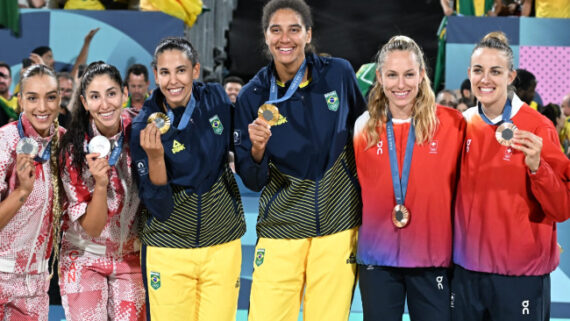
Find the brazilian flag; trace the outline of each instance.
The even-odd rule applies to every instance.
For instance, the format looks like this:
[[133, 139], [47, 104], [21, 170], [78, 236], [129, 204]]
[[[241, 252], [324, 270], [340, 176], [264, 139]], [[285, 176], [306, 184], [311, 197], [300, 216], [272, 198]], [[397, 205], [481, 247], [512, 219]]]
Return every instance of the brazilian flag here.
[[14, 35], [19, 35], [19, 19], [18, 0], [2, 0], [0, 3], [0, 27], [8, 28], [11, 29]]

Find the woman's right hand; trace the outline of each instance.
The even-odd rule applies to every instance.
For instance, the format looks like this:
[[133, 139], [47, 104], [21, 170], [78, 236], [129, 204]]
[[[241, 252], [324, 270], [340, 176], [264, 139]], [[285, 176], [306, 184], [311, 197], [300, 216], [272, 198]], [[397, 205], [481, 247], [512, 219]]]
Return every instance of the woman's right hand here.
[[266, 147], [268, 141], [271, 136], [271, 126], [264, 120], [260, 118], [256, 118], [253, 122], [248, 125], [248, 132], [250, 140], [252, 144], [251, 154], [255, 161], [259, 163], [263, 157]]
[[161, 134], [159, 130], [154, 123], [150, 122], [140, 133], [140, 144], [143, 149], [146, 153], [149, 160], [163, 159], [164, 155], [164, 150], [163, 145], [161, 139]]
[[33, 188], [35, 179], [35, 169], [34, 162], [31, 156], [27, 154], [18, 154], [16, 161], [16, 167], [17, 177], [19, 181], [19, 185], [18, 187], [28, 195], [30, 194]]
[[108, 176], [108, 172], [110, 168], [107, 158], [98, 158], [99, 153], [91, 153], [86, 155], [86, 158], [89, 170], [91, 174], [95, 180], [95, 185], [101, 187], [107, 187], [109, 180]]

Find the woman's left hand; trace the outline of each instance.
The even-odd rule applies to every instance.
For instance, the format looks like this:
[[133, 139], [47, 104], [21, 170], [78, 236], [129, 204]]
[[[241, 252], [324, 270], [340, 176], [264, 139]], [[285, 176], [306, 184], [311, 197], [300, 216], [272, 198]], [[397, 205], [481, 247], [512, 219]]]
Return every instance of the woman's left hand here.
[[512, 148], [523, 152], [525, 156], [525, 162], [529, 169], [534, 172], [537, 171], [540, 164], [540, 156], [543, 145], [543, 141], [542, 138], [530, 132], [518, 129], [514, 133]]

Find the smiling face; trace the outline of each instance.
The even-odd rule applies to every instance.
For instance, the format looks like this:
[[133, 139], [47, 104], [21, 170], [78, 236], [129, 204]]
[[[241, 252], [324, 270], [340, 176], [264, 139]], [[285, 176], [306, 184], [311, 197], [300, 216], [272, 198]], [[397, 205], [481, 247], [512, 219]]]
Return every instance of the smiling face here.
[[38, 134], [43, 137], [47, 137], [51, 126], [59, 112], [59, 108], [60, 98], [58, 94], [58, 85], [56, 79], [50, 76], [43, 74], [38, 74], [25, 79], [22, 83], [22, 87], [21, 91], [18, 95], [19, 103], [26, 116]]
[[388, 100], [390, 110], [394, 116], [403, 114], [409, 117], [412, 113], [412, 109], [416, 98], [418, 94], [424, 71], [420, 69], [420, 65], [415, 54], [411, 51], [395, 50], [388, 53], [380, 71], [376, 72], [377, 76], [377, 80], [382, 86], [384, 93]]
[[183, 106], [185, 107], [189, 101], [191, 96], [193, 80], [198, 79], [200, 72], [200, 64], [196, 63], [193, 67], [191, 61], [185, 53], [177, 49], [172, 49], [164, 51], [157, 56], [156, 63], [156, 67], [153, 71], [155, 76], [155, 81], [164, 95], [167, 103], [172, 108]]
[[94, 121], [99, 132], [107, 137], [110, 137], [118, 133], [120, 128], [120, 118], [123, 100], [125, 99], [126, 93], [121, 90], [121, 85], [112, 79], [106, 74], [102, 74], [94, 77], [85, 90], [85, 94], [80, 97], [84, 108], [89, 112], [90, 116]]
[[509, 69], [509, 65], [507, 57], [502, 51], [490, 48], [478, 48], [473, 54], [471, 58], [471, 65], [468, 70], [469, 79], [470, 79], [473, 93], [476, 98], [485, 108], [502, 110], [507, 98], [507, 92], [508, 85], [516, 78], [516, 72]]
[[283, 67], [289, 69], [298, 69], [305, 57], [305, 46], [311, 42], [311, 29], [307, 30], [303, 24], [301, 16], [292, 9], [279, 9], [273, 13], [269, 22], [268, 27], [265, 31], [265, 42], [272, 56], [277, 68]]

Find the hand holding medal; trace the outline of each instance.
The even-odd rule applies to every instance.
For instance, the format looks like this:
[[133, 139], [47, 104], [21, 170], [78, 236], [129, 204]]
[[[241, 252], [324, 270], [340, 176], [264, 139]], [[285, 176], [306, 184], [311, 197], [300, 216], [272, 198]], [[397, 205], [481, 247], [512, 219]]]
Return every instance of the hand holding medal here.
[[540, 164], [540, 156], [543, 145], [543, 141], [541, 137], [534, 134], [528, 131], [522, 130], [518, 130], [514, 132], [511, 146], [512, 148], [523, 152], [525, 156], [525, 163], [529, 168], [533, 172], [537, 171]]
[[33, 188], [35, 177], [35, 168], [34, 163], [33, 156], [25, 153], [18, 153], [16, 160], [16, 171], [19, 184], [18, 188], [22, 189], [24, 191], [29, 195]]
[[147, 124], [153, 123], [158, 129], [160, 133], [161, 134], [165, 134], [170, 129], [171, 121], [169, 117], [165, 114], [160, 112], [156, 112], [152, 114], [151, 114], [147, 120]]
[[148, 156], [149, 160], [154, 159], [163, 159], [164, 155], [164, 150], [161, 139], [161, 135], [167, 132], [170, 127], [171, 123], [169, 118], [163, 113], [157, 112], [150, 115], [147, 121], [147, 126], [140, 133], [140, 137], [139, 141], [141, 146]]

